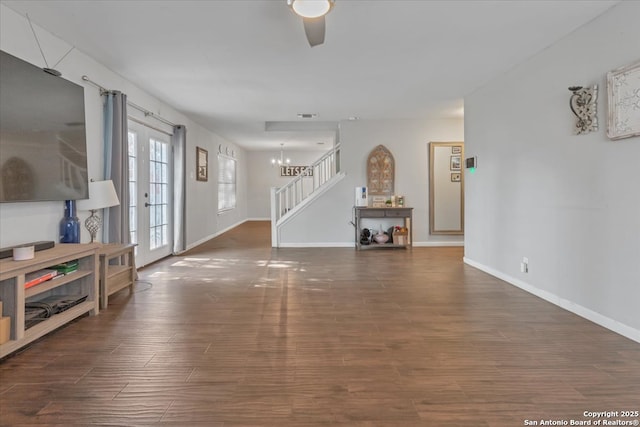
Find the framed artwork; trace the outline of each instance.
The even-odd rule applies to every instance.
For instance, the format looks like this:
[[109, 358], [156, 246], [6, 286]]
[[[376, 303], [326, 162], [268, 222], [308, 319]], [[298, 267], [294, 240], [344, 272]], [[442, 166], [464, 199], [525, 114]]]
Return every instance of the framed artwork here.
[[208, 181], [208, 151], [200, 147], [196, 147], [196, 181]]
[[452, 146], [451, 154], [461, 154], [462, 148], [461, 146]]
[[608, 111], [608, 119], [607, 134], [610, 139], [621, 139], [640, 135], [640, 61], [627, 66], [622, 67], [607, 73]]
[[461, 182], [461, 173], [451, 173], [451, 182]]
[[384, 196], [373, 196], [372, 199], [372, 207], [377, 208], [382, 208], [386, 206], [386, 202], [387, 198]]
[[454, 156], [450, 156], [450, 170], [454, 171], [459, 170], [461, 170], [461, 157], [460, 155], [456, 155]]

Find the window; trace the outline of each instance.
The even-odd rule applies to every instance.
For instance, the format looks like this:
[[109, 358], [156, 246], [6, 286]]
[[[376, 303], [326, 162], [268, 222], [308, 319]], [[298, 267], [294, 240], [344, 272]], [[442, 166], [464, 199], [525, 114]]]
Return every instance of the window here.
[[224, 155], [218, 154], [218, 212], [219, 212], [236, 208], [236, 160], [230, 157]]
[[165, 142], [150, 138], [149, 143], [149, 174], [150, 204], [149, 208], [150, 224], [149, 249], [153, 250], [168, 245], [169, 231], [169, 217], [168, 213], [169, 203], [169, 155], [168, 150], [169, 144]]
[[[138, 243], [137, 226], [137, 148], [137, 133], [128, 130], [128, 157], [129, 179], [129, 212], [130, 234], [130, 239], [131, 243]], [[137, 245], [135, 249], [137, 255]]]

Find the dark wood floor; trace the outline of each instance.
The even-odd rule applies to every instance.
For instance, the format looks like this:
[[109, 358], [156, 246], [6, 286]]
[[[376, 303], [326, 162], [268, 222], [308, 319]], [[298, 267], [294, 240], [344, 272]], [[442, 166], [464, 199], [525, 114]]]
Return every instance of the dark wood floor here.
[[640, 410], [640, 345], [554, 306], [462, 263], [462, 248], [415, 248], [411, 250], [356, 251], [352, 249], [270, 249], [269, 223], [250, 222], [179, 257], [169, 258], [142, 270], [133, 295], [125, 289], [109, 299], [109, 308], [98, 316], [82, 318], [0, 363], [0, 425], [7, 426], [75, 425], [174, 426], [523, 426], [526, 420], [583, 420], [584, 411]]

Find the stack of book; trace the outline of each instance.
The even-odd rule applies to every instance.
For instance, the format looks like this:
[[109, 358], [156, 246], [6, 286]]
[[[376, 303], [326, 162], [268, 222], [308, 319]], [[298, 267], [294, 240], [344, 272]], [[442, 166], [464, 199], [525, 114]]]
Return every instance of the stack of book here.
[[53, 266], [49, 268], [40, 270], [26, 274], [25, 277], [25, 289], [27, 289], [52, 279], [58, 277], [77, 271], [79, 265], [78, 260], [75, 260]]
[[44, 269], [40, 270], [26, 274], [25, 277], [25, 289], [35, 286], [44, 282], [52, 279], [58, 275], [58, 271], [54, 269]]
[[79, 266], [78, 260], [74, 260], [68, 262], [56, 265], [52, 267], [51, 268], [55, 270], [60, 274], [62, 275], [67, 274], [74, 272], [78, 270], [78, 264]]

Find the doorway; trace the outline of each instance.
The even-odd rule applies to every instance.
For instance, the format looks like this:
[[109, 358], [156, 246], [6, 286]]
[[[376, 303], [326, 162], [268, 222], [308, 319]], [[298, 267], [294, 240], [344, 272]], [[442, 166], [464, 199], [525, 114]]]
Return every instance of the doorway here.
[[137, 243], [136, 252], [136, 266], [141, 267], [172, 254], [173, 239], [172, 218], [173, 207], [172, 162], [170, 135], [129, 119], [128, 126], [129, 194], [130, 239], [132, 243]]

